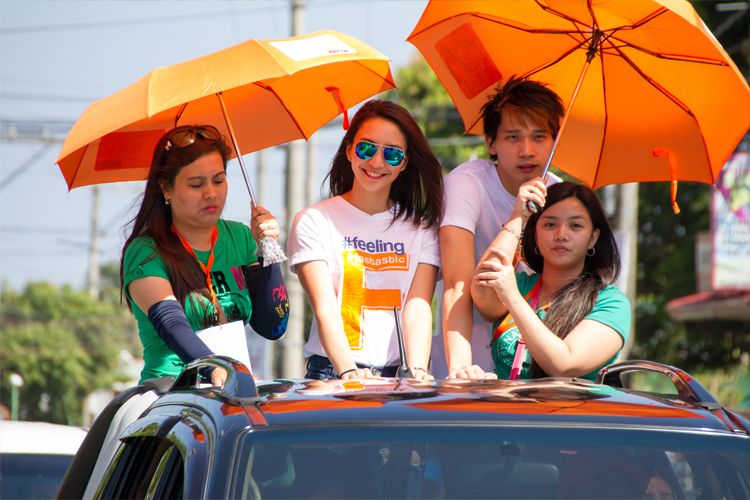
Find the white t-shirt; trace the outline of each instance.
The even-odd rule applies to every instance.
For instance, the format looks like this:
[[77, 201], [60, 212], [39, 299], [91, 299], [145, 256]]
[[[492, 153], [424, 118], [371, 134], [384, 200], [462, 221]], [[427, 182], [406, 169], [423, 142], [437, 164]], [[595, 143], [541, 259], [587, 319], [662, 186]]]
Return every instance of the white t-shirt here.
[[[400, 219], [392, 223], [394, 211], [371, 215], [361, 211], [338, 196], [318, 203], [296, 214], [289, 237], [288, 250], [290, 257], [290, 268], [294, 273], [296, 264], [319, 260], [327, 262], [330, 271], [335, 294], [338, 299], [344, 331], [346, 332], [354, 362], [375, 367], [399, 365], [400, 361], [393, 306], [402, 310], [418, 264], [424, 263], [440, 267], [440, 254], [436, 231], [414, 228], [413, 224]], [[305, 359], [314, 354], [327, 357], [319, 338], [317, 320], [313, 318], [309, 339], [304, 349]]]
[[[456, 226], [467, 230], [474, 234], [474, 265], [478, 264], [479, 260], [505, 224], [512, 213], [515, 205], [516, 197], [507, 192], [500, 180], [494, 163], [488, 160], [478, 159], [458, 166], [444, 178], [445, 206], [445, 214], [440, 226]], [[472, 362], [489, 372], [495, 370], [489, 347], [491, 336], [491, 324], [484, 321], [474, 306], [473, 309], [472, 354]], [[438, 309], [435, 336], [432, 343], [432, 372], [435, 378], [445, 378], [448, 374], [442, 334], [442, 297], [445, 283], [441, 280], [437, 284]], [[560, 182], [560, 178], [548, 172], [546, 185], [550, 185]], [[517, 269], [529, 272], [524, 265], [520, 264]]]

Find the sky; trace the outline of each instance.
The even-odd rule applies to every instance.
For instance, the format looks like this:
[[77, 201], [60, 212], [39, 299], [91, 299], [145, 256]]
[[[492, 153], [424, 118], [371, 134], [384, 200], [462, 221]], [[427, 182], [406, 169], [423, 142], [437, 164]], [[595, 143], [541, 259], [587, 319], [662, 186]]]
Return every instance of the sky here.
[[[69, 191], [56, 162], [65, 134], [57, 129], [75, 121], [91, 103], [123, 89], [156, 68], [199, 57], [250, 39], [276, 39], [291, 36], [290, 2], [286, 0], [266, 1], [65, 1], [45, 2], [0, 0], [0, 170], [0, 283], [17, 291], [30, 281], [42, 281], [79, 288], [85, 287], [91, 226], [93, 190], [90, 186]], [[428, 1], [348, 0], [310, 0], [305, 3], [303, 33], [327, 29], [343, 32], [368, 44], [390, 58], [393, 73], [411, 61], [417, 50], [405, 40], [419, 19]], [[123, 227], [135, 214], [133, 207], [145, 183], [103, 184], [99, 192], [100, 263], [118, 261], [124, 239]], [[285, 154], [277, 147], [267, 151], [266, 183], [253, 186], [266, 206], [283, 223]], [[228, 168], [230, 188], [224, 218], [248, 223], [251, 204], [235, 159]], [[317, 186], [321, 185], [344, 131], [331, 125], [315, 133]], [[25, 138], [29, 122], [47, 123], [52, 138], [61, 141], [49, 143]], [[243, 156], [251, 181], [256, 182], [257, 153]], [[9, 140], [13, 127], [15, 123], [16, 139]]]

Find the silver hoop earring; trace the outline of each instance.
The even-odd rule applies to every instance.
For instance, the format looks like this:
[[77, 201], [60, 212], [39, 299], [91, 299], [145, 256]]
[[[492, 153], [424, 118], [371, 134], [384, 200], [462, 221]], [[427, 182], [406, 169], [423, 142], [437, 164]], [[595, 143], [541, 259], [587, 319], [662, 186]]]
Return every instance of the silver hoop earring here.
[[539, 251], [538, 246], [535, 246], [535, 247], [534, 251], [536, 255], [541, 255]]
[[[589, 256], [590, 257], [595, 255], [595, 251], [596, 252], [594, 247], [592, 247], [586, 252], [587, 256]], [[590, 251], [591, 253], [588, 252]]]

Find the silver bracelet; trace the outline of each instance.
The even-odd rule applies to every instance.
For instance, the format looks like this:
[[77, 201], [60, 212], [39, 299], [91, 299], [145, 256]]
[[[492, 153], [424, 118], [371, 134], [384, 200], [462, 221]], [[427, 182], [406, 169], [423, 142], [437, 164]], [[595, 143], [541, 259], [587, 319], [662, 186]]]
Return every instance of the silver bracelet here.
[[504, 226], [501, 230], [501, 231], [504, 230], [508, 232], [510, 234], [516, 239], [518, 240], [519, 238], [515, 236], [515, 233], [506, 226]]

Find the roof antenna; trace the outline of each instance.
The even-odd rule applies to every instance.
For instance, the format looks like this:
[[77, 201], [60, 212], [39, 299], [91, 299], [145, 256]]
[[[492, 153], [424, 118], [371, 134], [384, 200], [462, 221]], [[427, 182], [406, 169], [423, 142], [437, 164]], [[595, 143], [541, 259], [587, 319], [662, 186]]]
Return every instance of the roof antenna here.
[[397, 378], [413, 378], [408, 366], [405, 349], [404, 347], [403, 336], [397, 307], [393, 307], [396, 329], [399, 347], [400, 360], [401, 360], [400, 366], [397, 372]]

